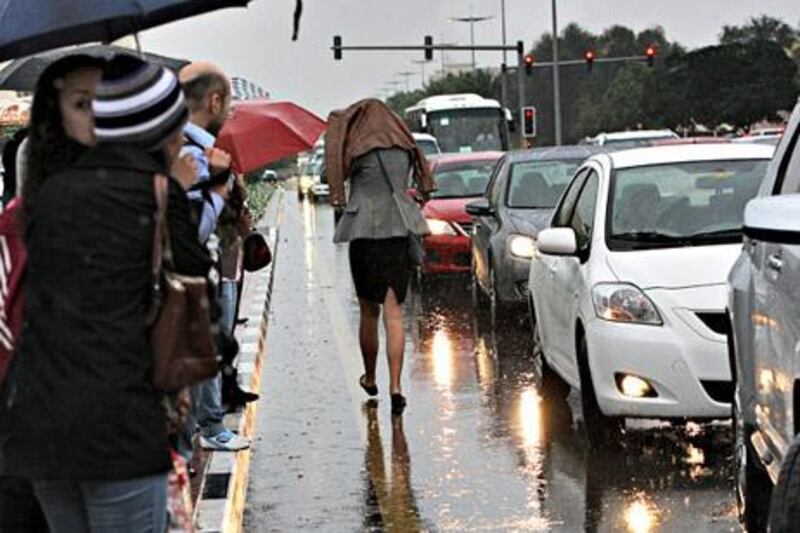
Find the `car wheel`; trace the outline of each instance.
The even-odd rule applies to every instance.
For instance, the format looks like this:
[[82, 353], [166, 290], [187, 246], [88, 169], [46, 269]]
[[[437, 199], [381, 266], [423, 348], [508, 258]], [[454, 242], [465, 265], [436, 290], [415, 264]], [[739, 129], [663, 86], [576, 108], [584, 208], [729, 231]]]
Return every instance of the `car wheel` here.
[[772, 483], [762, 466], [750, 440], [753, 430], [752, 426], [745, 423], [740, 406], [740, 394], [737, 384], [732, 407], [732, 412], [734, 439], [734, 458], [737, 511], [740, 522], [744, 525], [746, 530], [750, 532], [759, 532], [766, 531], [772, 490]]
[[790, 447], [783, 461], [777, 483], [772, 492], [772, 499], [769, 514], [769, 530], [774, 533], [788, 533], [797, 531], [800, 520], [800, 438], [796, 438]]
[[587, 440], [591, 448], [597, 450], [616, 447], [619, 443], [619, 436], [624, 425], [624, 418], [606, 416], [599, 407], [591, 375], [589, 364], [589, 356], [587, 343], [585, 335], [581, 331], [578, 341], [578, 348], [577, 359], [580, 382], [580, 392], [583, 415], [583, 423]]

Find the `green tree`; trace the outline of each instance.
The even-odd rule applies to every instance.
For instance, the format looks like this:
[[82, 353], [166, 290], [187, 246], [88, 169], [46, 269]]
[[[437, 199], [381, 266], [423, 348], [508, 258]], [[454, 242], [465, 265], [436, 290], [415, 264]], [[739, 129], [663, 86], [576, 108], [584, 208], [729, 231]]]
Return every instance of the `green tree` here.
[[784, 49], [791, 49], [800, 37], [800, 32], [780, 19], [763, 15], [759, 17], [752, 17], [744, 26], [723, 26], [720, 40], [720, 44], [744, 44], [756, 41], [772, 41], [777, 43]]
[[776, 41], [755, 40], [747, 43], [736, 43], [708, 47], [686, 54], [668, 78], [667, 87], [677, 87], [685, 106], [684, 115], [708, 126], [716, 126], [722, 123], [729, 123], [746, 130], [755, 122], [764, 119], [776, 119], [778, 111], [790, 109], [796, 100], [798, 91], [795, 83], [798, 67]]

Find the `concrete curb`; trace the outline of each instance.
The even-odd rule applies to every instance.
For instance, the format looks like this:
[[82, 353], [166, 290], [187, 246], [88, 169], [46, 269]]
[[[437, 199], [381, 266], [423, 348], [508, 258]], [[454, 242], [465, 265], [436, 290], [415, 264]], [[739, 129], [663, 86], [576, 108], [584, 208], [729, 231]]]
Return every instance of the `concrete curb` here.
[[[260, 272], [246, 274], [240, 312], [240, 317], [249, 319], [245, 326], [237, 328], [236, 336], [241, 346], [237, 364], [241, 384], [252, 391], [260, 392], [261, 370], [266, 349], [266, 339], [272, 291], [274, 267], [277, 261], [280, 222], [284, 191], [278, 191], [271, 195], [270, 202], [277, 202], [277, 216], [273, 226], [267, 227], [264, 219], [258, 228], [265, 236], [273, 255], [272, 263]], [[197, 532], [214, 533], [236, 533], [241, 532], [249, 472], [250, 450], [238, 452], [214, 452], [210, 454], [203, 476], [199, 497], [194, 512], [194, 523]], [[225, 424], [231, 430], [252, 440], [255, 434], [256, 414], [260, 400], [249, 404], [244, 411], [226, 417]]]

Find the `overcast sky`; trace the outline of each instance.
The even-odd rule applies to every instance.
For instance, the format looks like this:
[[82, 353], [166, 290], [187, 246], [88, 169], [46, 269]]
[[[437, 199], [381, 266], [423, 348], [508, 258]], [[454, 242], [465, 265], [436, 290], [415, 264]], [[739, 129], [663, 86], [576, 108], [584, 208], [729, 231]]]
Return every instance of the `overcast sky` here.
[[[469, 15], [471, 9], [475, 15], [495, 16], [494, 20], [475, 25], [477, 45], [501, 43], [500, 0], [306, 0], [299, 41], [291, 42], [293, 0], [253, 0], [249, 8], [218, 11], [147, 32], [141, 37], [145, 50], [195, 60], [207, 60], [217, 63], [232, 76], [243, 76], [266, 88], [275, 98], [295, 101], [325, 116], [328, 111], [377, 92], [386, 83], [397, 79], [396, 72], [420, 69], [411, 60], [422, 59], [422, 52], [345, 52], [344, 61], [334, 61], [330, 49], [333, 34], [342, 35], [344, 44], [422, 44], [424, 34], [433, 35], [436, 42], [469, 44], [469, 25], [448, 22], [448, 17]], [[690, 47], [715, 43], [723, 25], [744, 23], [750, 16], [765, 14], [778, 17], [796, 26], [800, 23], [800, 0], [559, 0], [559, 27], [574, 21], [596, 33], [616, 23], [638, 30], [657, 25], [664, 26], [668, 37]], [[506, 0], [508, 42], [523, 40], [527, 47], [551, 27], [550, 0]], [[479, 65], [498, 66], [501, 61], [500, 52], [478, 54]], [[452, 52], [450, 62], [469, 62], [469, 52]], [[439, 53], [427, 68], [431, 72], [440, 66]], [[420, 85], [420, 75], [410, 79], [413, 88]]]

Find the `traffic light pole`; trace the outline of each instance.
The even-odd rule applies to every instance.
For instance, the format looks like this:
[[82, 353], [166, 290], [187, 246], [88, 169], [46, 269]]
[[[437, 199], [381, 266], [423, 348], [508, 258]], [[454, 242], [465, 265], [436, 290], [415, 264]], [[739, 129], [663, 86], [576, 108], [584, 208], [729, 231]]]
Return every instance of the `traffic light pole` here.
[[556, 146], [562, 146], [562, 126], [560, 90], [559, 59], [559, 45], [556, 0], [552, 0], [552, 26], [553, 58], [552, 66], [553, 74], [554, 106], [555, 132], [555, 140]]
[[[518, 62], [517, 71], [519, 105], [520, 109], [525, 105], [525, 86], [524, 45], [523, 41], [519, 41], [514, 45], [458, 45], [446, 44], [434, 45], [431, 38], [427, 36], [424, 45], [354, 45], [343, 46], [340, 36], [334, 36], [334, 44], [331, 48], [334, 54], [334, 59], [341, 60], [343, 51], [425, 51], [425, 60], [432, 60], [434, 51], [480, 51], [500, 51], [504, 52], [517, 51]], [[506, 75], [507, 67], [504, 62], [501, 68], [501, 99], [506, 99]]]
[[[520, 113], [522, 113], [522, 108], [526, 105], [525, 94], [525, 61], [524, 44], [522, 41], [518, 41], [516, 46], [518, 63], [517, 68], [518, 92]], [[520, 148], [526, 148], [526, 142], [524, 137], [520, 132]], [[520, 119], [520, 131], [522, 128], [522, 116]]]

